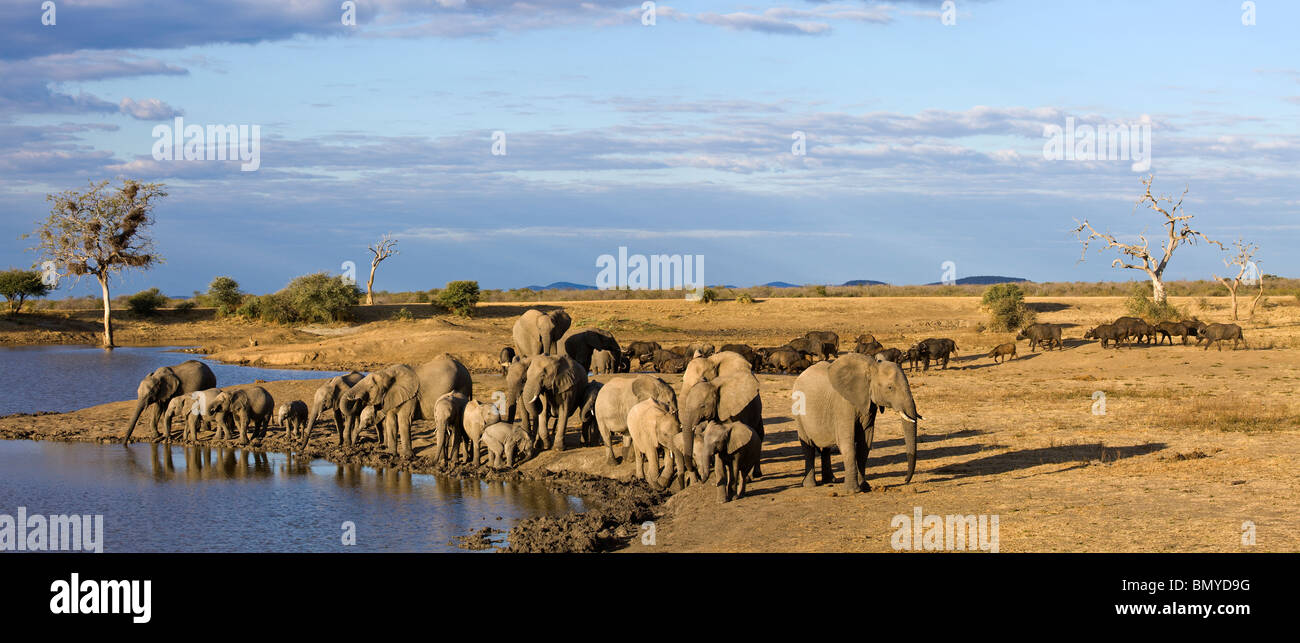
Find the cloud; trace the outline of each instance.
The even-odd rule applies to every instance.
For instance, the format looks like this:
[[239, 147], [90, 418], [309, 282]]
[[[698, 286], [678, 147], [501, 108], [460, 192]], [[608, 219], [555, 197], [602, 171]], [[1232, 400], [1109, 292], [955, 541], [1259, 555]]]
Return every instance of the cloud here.
[[532, 226], [528, 227], [466, 228], [420, 227], [411, 228], [396, 234], [400, 238], [452, 242], [485, 241], [511, 238], [530, 239], [550, 238], [561, 239], [615, 239], [638, 240], [663, 239], [746, 239], [800, 237], [837, 237], [848, 236], [840, 232], [803, 230], [719, 229], [659, 229], [637, 228], [563, 227]]
[[127, 97], [122, 99], [119, 108], [121, 112], [139, 120], [165, 120], [181, 115], [180, 111], [155, 98], [150, 98], [139, 101]]
[[79, 92], [74, 95], [62, 90], [58, 85], [65, 83], [160, 75], [186, 75], [188, 70], [156, 60], [120, 51], [83, 51], [74, 53], [54, 54], [21, 61], [0, 60], [0, 78], [5, 79], [0, 85], [0, 115], [24, 113], [114, 113], [122, 110], [122, 106], [89, 93]]

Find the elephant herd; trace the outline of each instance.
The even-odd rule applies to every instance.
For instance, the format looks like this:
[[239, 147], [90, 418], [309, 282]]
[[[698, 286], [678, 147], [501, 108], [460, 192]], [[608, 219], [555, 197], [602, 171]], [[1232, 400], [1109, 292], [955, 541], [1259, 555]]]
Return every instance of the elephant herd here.
[[[566, 434], [573, 425], [581, 445], [603, 447], [606, 459], [617, 463], [613, 446], [618, 439], [637, 476], [657, 488], [708, 481], [717, 470], [718, 496], [723, 502], [745, 494], [747, 482], [762, 475], [763, 409], [757, 372], [792, 365], [800, 371], [791, 391], [795, 421], [805, 460], [805, 486], [815, 485], [814, 462], [821, 457], [821, 483], [830, 483], [830, 451], [837, 450], [846, 460], [844, 487], [851, 492], [869, 489], [863, 476], [877, 412], [888, 407], [902, 415], [910, 482], [915, 469], [917, 424], [920, 418], [900, 361], [903, 350], [887, 355], [869, 335], [857, 338], [863, 350], [840, 356], [838, 335], [815, 330], [781, 347], [760, 350], [735, 343], [716, 348], [701, 341], [670, 350], [654, 342], [633, 342], [624, 350], [610, 332], [595, 328], [573, 329], [567, 312], [528, 310], [512, 328], [513, 344], [500, 352], [505, 391], [493, 391], [490, 404], [474, 399], [471, 372], [447, 353], [420, 365], [396, 364], [365, 374], [354, 371], [325, 380], [308, 403], [297, 399], [279, 404], [260, 386], [218, 388], [213, 372], [202, 362], [191, 360], [155, 371], [140, 381], [135, 409], [123, 439], [128, 442], [142, 415], [158, 440], [172, 440], [174, 420], [184, 421], [183, 439], [198, 439], [200, 430], [212, 431], [212, 439], [262, 438], [273, 424], [283, 429], [289, 444], [305, 449], [322, 415], [332, 418], [339, 447], [357, 447], [365, 430], [373, 429], [375, 443], [393, 455], [412, 457], [412, 424], [421, 420], [432, 433], [431, 458], [440, 463], [512, 467], [546, 449], [564, 450]], [[949, 339], [909, 349], [927, 357], [956, 352]], [[652, 372], [631, 372], [634, 365], [682, 375], [679, 390]]]

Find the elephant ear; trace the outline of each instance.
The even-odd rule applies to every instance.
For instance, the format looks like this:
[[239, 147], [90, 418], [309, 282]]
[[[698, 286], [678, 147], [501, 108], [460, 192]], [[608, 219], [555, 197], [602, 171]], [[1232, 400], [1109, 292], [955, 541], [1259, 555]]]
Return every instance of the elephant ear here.
[[723, 420], [732, 418], [741, 413], [759, 393], [759, 384], [757, 378], [749, 372], [721, 377], [713, 382], [719, 388], [717, 412], [718, 419]]
[[728, 377], [735, 375], [747, 374], [752, 372], [751, 364], [743, 357], [736, 353], [726, 351], [719, 353], [715, 353], [706, 358], [700, 359], [706, 359], [715, 366], [714, 372], [716, 377]]
[[656, 382], [657, 378], [647, 375], [640, 375], [635, 378], [632, 384], [632, 390], [638, 402], [655, 398]]
[[413, 370], [408, 367], [400, 365], [386, 369], [385, 373], [393, 379], [383, 397], [383, 406], [386, 411], [393, 411], [406, 402], [415, 398], [419, 390], [419, 381]]
[[179, 378], [169, 367], [159, 374], [159, 391], [160, 399], [167, 400], [181, 393], [182, 386]]
[[556, 310], [547, 314], [552, 319], [554, 326], [554, 334], [561, 338], [570, 328], [572, 321], [568, 313], [563, 310]]
[[738, 422], [730, 424], [730, 431], [727, 444], [727, 452], [733, 454], [748, 446], [757, 435], [746, 424]]
[[828, 377], [832, 386], [836, 392], [850, 402], [860, 413], [866, 415], [871, 405], [870, 392], [871, 378], [877, 365], [874, 359], [858, 353], [852, 353], [841, 356], [830, 365]]

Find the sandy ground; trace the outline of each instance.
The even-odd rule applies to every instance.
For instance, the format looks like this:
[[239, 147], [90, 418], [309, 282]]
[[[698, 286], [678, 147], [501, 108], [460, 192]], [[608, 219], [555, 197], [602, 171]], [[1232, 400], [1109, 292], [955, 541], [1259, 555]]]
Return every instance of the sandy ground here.
[[[752, 483], [748, 497], [720, 505], [711, 483], [682, 490], [658, 509], [653, 546], [634, 538], [628, 551], [892, 551], [893, 517], [922, 513], [998, 516], [1000, 551], [1291, 551], [1299, 550], [1300, 411], [1292, 393], [1300, 376], [1300, 306], [1281, 296], [1250, 323], [1242, 322], [1251, 350], [1215, 351], [1180, 345], [1113, 350], [1079, 339], [1089, 326], [1124, 314], [1119, 298], [1061, 298], [1030, 300], [1041, 321], [1065, 324], [1066, 350], [1032, 353], [1019, 341], [1019, 359], [997, 366], [983, 354], [1012, 335], [978, 331], [985, 318], [974, 298], [771, 299], [753, 305], [667, 301], [564, 302], [576, 325], [606, 327], [622, 342], [645, 339], [672, 345], [697, 340], [775, 345], [811, 329], [835, 330], [846, 344], [860, 332], [873, 332], [885, 346], [902, 346], [927, 337], [952, 337], [961, 351], [949, 368], [910, 375], [919, 410], [924, 416], [916, 477], [907, 486], [899, 422], [882, 418], [868, 466], [869, 493], [845, 496], [838, 485], [801, 488], [802, 461], [789, 408], [792, 376], [760, 374], [767, 436], [763, 449], [764, 477]], [[119, 342], [147, 335], [151, 344], [193, 343], [214, 350], [213, 357], [237, 363], [322, 368], [365, 368], [398, 361], [415, 363], [446, 350], [475, 370], [475, 396], [486, 401], [503, 384], [491, 371], [496, 351], [508, 342], [510, 326], [526, 305], [491, 304], [472, 321], [421, 314], [415, 321], [382, 321], [390, 311], [367, 311], [375, 321], [313, 332], [207, 319], [159, 321], [147, 332], [126, 319]], [[109, 440], [119, 436], [132, 407], [129, 400], [65, 414], [0, 418], [0, 438]], [[535, 458], [525, 468], [581, 472], [617, 478], [630, 477], [631, 465], [607, 466], [601, 449], [576, 448]], [[52, 321], [45, 327], [0, 325], [0, 339], [9, 344], [36, 334], [45, 341], [77, 341], [75, 333]], [[265, 383], [277, 400], [309, 399], [317, 381]], [[1175, 300], [1205, 321], [1229, 321], [1223, 301], [1211, 300], [1209, 310]], [[1243, 522], [1255, 524], [1255, 545], [1242, 545]], [[319, 429], [312, 447], [328, 448], [334, 438]], [[423, 426], [416, 436], [417, 454], [429, 445]], [[1105, 394], [1105, 414], [1098, 414], [1097, 391]], [[277, 432], [262, 447], [281, 448]], [[663, 376], [676, 387], [681, 376]]]

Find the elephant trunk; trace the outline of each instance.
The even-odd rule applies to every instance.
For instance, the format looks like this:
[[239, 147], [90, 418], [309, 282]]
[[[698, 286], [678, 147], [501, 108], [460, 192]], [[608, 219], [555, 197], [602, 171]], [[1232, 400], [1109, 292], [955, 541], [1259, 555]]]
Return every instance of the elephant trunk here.
[[657, 488], [667, 488], [671, 483], [673, 478], [676, 474], [676, 460], [669, 455], [662, 472], [657, 481]]
[[520, 398], [522, 402], [531, 405], [536, 401], [540, 393], [541, 387], [536, 378], [532, 378], [527, 382], [525, 384], [522, 397]]
[[922, 417], [916, 412], [915, 403], [910, 400], [906, 407], [900, 412], [904, 439], [906, 450], [908, 467], [907, 474], [904, 484], [910, 483], [914, 475], [916, 463], [918, 422]]
[[312, 429], [319, 415], [323, 410], [323, 403], [319, 402], [314, 402], [308, 414], [303, 432], [302, 447], [304, 449], [308, 446]]
[[129, 442], [135, 426], [148, 403], [147, 398], [142, 398], [138, 400], [127, 429], [122, 441], [124, 444]]
[[711, 473], [710, 467], [712, 459], [711, 454], [704, 450], [703, 452], [696, 454], [696, 465], [701, 482], [707, 481]]

